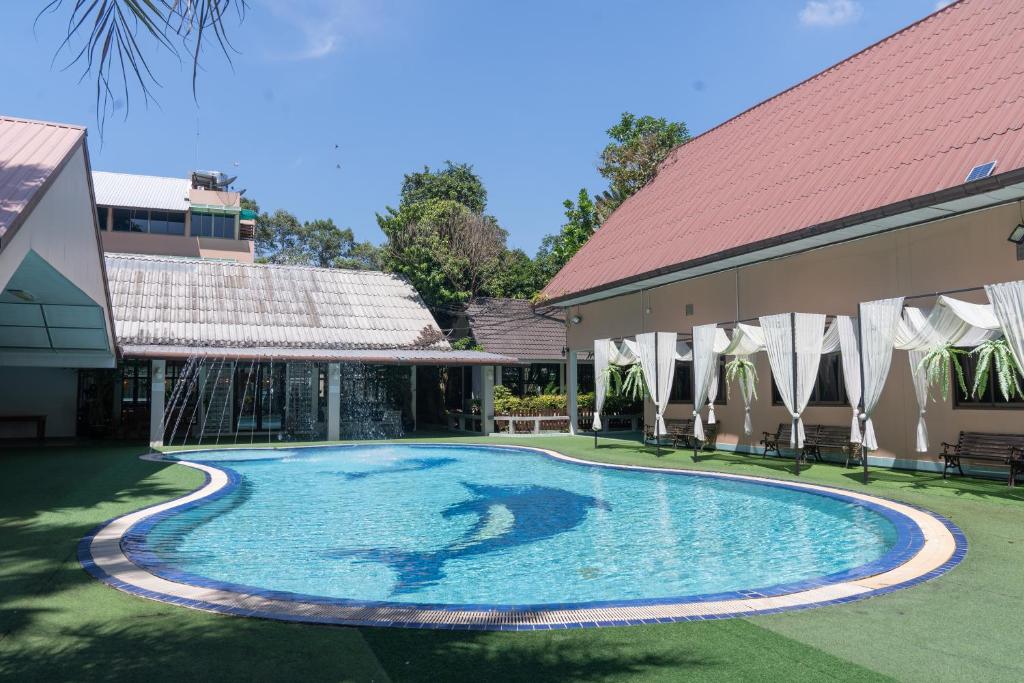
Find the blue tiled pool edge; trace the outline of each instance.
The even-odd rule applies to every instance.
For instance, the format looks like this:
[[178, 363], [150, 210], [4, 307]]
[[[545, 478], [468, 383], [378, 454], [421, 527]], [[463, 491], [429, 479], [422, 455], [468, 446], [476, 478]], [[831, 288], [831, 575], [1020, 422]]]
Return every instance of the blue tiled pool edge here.
[[[922, 530], [912, 519], [890, 507], [848, 495], [848, 491], [815, 485], [817, 489], [807, 489], [795, 482], [720, 473], [583, 461], [535, 447], [485, 444], [486, 448], [526, 450], [580, 466], [655, 472], [664, 474], [712, 478], [733, 478], [830, 497], [862, 506], [886, 517], [897, 528], [898, 538], [892, 549], [880, 559], [845, 572], [790, 584], [709, 595], [580, 603], [528, 605], [448, 605], [361, 601], [281, 592], [209, 580], [158, 565], [135, 549], [128, 536], [143, 532], [165, 516], [179, 512], [182, 506], [169, 505], [192, 495], [210, 484], [210, 475], [205, 473], [203, 485], [174, 499], [143, 508], [170, 507], [139, 520], [121, 535], [122, 553], [146, 572], [178, 584], [225, 591], [235, 594], [312, 605], [370, 610], [415, 611], [425, 610], [446, 611], [456, 618], [459, 612], [485, 612], [502, 615], [504, 620], [555, 610], [593, 610], [614, 612], [622, 608], [680, 605], [783, 596], [881, 574], [905, 564], [925, 545]], [[941, 566], [902, 582], [853, 595], [784, 607], [682, 616], [630, 619], [609, 618], [565, 623], [442, 623], [411, 620], [351, 619], [245, 609], [152, 591], [110, 575], [95, 562], [90, 546], [98, 533], [120, 517], [106, 521], [80, 540], [77, 550], [78, 560], [87, 572], [110, 586], [138, 596], [207, 611], [277, 620], [341, 625], [464, 630], [539, 630], [599, 627], [720, 619], [779, 613], [850, 602], [893, 592], [936, 578], [954, 568], [965, 556], [968, 545], [964, 533], [946, 517], [916, 506], [871, 495], [876, 499], [916, 510], [941, 523], [953, 538], [955, 550]], [[200, 499], [183, 504], [190, 508], [228, 494], [239, 484], [239, 475], [231, 468], [209, 461], [198, 461], [225, 474], [227, 483]], [[188, 463], [177, 456], [197, 451], [178, 451], [151, 459], [167, 462]], [[424, 448], [453, 446], [458, 444], [416, 444]], [[326, 448], [319, 445], [301, 449]]]

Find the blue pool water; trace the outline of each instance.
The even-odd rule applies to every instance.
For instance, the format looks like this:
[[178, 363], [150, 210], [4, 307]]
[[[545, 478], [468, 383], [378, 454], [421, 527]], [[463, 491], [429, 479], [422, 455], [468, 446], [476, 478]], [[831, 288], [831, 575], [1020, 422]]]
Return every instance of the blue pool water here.
[[572, 464], [527, 449], [434, 445], [371, 445], [287, 450], [253, 450], [192, 453], [181, 457], [215, 465], [232, 473], [233, 485], [219, 496], [136, 525], [122, 543], [135, 561], [168, 578], [338, 599], [425, 604], [537, 605], [663, 599], [767, 588], [845, 572], [879, 560], [897, 545], [897, 526], [879, 512], [841, 499], [777, 486], [702, 476], [652, 473]]

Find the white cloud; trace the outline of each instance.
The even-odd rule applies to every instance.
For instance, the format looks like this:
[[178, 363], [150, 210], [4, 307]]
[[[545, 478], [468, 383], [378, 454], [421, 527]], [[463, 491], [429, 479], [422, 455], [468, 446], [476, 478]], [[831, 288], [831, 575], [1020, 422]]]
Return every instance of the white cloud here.
[[851, 23], [857, 21], [862, 13], [862, 6], [855, 0], [808, 0], [799, 13], [799, 20], [804, 26], [823, 27], [832, 27]]
[[277, 30], [272, 40], [263, 40], [268, 57], [287, 60], [313, 60], [325, 57], [337, 51], [353, 36], [364, 31], [374, 23], [370, 11], [370, 5], [362, 0], [263, 0], [259, 3], [277, 22]]

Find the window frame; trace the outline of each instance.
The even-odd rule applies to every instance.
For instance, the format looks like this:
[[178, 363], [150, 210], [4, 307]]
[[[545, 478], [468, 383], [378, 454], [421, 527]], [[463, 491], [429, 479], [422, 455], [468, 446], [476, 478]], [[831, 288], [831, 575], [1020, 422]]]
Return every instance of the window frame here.
[[[963, 398], [956, 379], [955, 369], [950, 367], [951, 379], [952, 408], [956, 410], [963, 410], [974, 411], [981, 410], [1014, 411], [1024, 410], [1024, 399], [1017, 399], [1013, 401], [1006, 401], [1001, 398], [996, 385], [994, 362], [989, 368], [990, 375], [986, 393], [988, 397], [987, 401], [973, 400], [973, 397]], [[965, 382], [969, 389], [973, 386], [974, 378], [973, 370], [974, 366], [961, 363], [964, 374]], [[974, 358], [969, 355], [965, 359]]]
[[[211, 239], [226, 239], [233, 240], [237, 239], [238, 229], [238, 214], [222, 213], [192, 210], [191, 215], [191, 223], [190, 236]], [[218, 222], [222, 223], [222, 227], [227, 224], [230, 220], [230, 235], [218, 234]], [[209, 231], [207, 234], [204, 224], [208, 218], [209, 223]]]
[[[714, 404], [716, 406], [723, 406], [728, 405], [728, 389], [726, 385], [725, 367], [726, 361], [724, 356], [719, 356], [719, 391]], [[687, 398], [673, 399], [671, 389], [670, 392], [669, 405], [694, 405], [693, 395], [693, 383], [692, 378], [686, 385], [691, 393], [691, 397]], [[691, 368], [690, 372], [692, 375], [692, 361], [684, 361], [676, 360], [676, 365], [673, 375], [673, 387], [675, 386], [677, 378], [681, 376], [680, 370], [680, 366], [688, 366]]]
[[[821, 366], [819, 365], [818, 376], [807, 407], [849, 407], [848, 396], [846, 391], [841, 352], [835, 351], [821, 356], [822, 360], [826, 358], [835, 358], [837, 366], [837, 389], [841, 400], [835, 401], [814, 400], [815, 395], [820, 393]], [[771, 396], [772, 406], [785, 406], [778, 389], [773, 374], [771, 374]]]

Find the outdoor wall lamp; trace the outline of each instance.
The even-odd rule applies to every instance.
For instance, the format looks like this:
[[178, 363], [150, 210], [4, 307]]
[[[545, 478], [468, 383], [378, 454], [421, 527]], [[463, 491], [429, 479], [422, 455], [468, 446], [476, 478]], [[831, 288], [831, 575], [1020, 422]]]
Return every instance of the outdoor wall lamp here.
[[1010, 234], [1008, 240], [1018, 245], [1024, 244], [1024, 221], [1015, 227]]
[[570, 319], [570, 322], [575, 325], [577, 325], [581, 323], [582, 322], [582, 318], [579, 314], [575, 314], [577, 315], [573, 315]]

